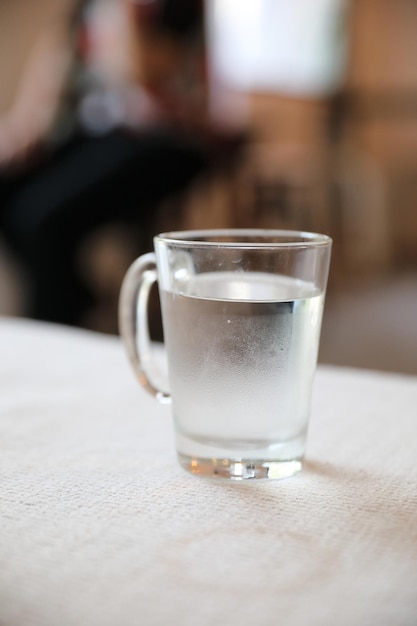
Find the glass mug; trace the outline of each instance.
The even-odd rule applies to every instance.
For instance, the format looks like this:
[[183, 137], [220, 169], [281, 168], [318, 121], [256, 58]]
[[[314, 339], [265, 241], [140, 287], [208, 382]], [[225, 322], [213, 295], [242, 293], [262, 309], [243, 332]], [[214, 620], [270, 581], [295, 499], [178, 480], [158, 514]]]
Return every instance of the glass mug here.
[[[327, 235], [303, 232], [272, 230], [212, 230], [163, 233], [154, 238], [155, 253], [144, 254], [133, 263], [123, 281], [119, 305], [120, 332], [132, 366], [144, 388], [162, 403], [172, 402], [177, 453], [180, 465], [195, 474], [233, 479], [278, 478], [291, 476], [301, 469], [305, 447], [332, 242]], [[149, 337], [147, 306], [150, 289], [156, 280], [159, 287], [165, 348], [167, 353], [169, 380], [164, 390], [155, 380], [151, 341]]]

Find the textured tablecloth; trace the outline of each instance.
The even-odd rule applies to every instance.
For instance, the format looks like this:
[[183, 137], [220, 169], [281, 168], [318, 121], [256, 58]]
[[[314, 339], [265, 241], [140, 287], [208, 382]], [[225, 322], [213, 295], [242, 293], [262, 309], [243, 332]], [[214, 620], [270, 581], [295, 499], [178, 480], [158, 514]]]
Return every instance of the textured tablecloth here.
[[219, 624], [260, 625], [415, 626], [417, 622], [417, 378], [355, 370], [321, 367], [317, 373], [306, 463], [302, 473], [284, 481], [230, 482], [191, 476], [177, 465], [169, 407], [160, 406], [137, 385], [118, 339], [52, 325], [2, 318], [0, 326], [0, 626], [116, 626], [177, 624], [192, 626]]

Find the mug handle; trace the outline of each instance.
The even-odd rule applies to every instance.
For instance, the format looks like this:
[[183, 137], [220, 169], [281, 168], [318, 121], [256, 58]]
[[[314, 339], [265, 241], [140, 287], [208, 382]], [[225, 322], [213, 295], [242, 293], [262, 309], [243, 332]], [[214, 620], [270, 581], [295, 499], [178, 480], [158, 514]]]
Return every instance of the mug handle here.
[[154, 253], [148, 253], [141, 256], [133, 262], [126, 274], [122, 284], [119, 300], [119, 324], [120, 332], [130, 363], [142, 386], [161, 403], [166, 404], [171, 402], [171, 393], [161, 388], [160, 384], [154, 381], [162, 379], [152, 354], [152, 346], [149, 334], [148, 319], [148, 301], [151, 288], [157, 280], [156, 258]]

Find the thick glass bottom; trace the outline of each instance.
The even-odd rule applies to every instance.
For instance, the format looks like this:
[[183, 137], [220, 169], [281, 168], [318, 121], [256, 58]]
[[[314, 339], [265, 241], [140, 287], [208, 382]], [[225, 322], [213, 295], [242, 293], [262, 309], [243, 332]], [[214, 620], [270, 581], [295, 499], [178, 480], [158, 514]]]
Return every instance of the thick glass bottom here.
[[302, 460], [300, 459], [278, 461], [276, 460], [262, 460], [250, 459], [234, 460], [225, 458], [221, 459], [215, 458], [202, 458], [194, 456], [187, 456], [181, 453], [178, 453], [179, 462], [182, 467], [193, 474], [208, 477], [215, 477], [236, 480], [259, 479], [280, 479], [289, 477], [299, 472], [302, 468]]

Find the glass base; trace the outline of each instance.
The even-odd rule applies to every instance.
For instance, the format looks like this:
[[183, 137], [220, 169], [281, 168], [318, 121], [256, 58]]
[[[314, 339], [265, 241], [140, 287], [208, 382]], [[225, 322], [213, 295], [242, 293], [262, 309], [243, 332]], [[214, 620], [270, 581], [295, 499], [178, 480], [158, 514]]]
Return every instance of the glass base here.
[[302, 468], [302, 460], [298, 459], [282, 461], [272, 460], [273, 461], [250, 459], [235, 460], [229, 459], [205, 458], [201, 458], [194, 456], [187, 456], [178, 452], [179, 463], [182, 467], [193, 474], [205, 477], [215, 477], [236, 480], [259, 479], [280, 479], [289, 477], [299, 472]]

